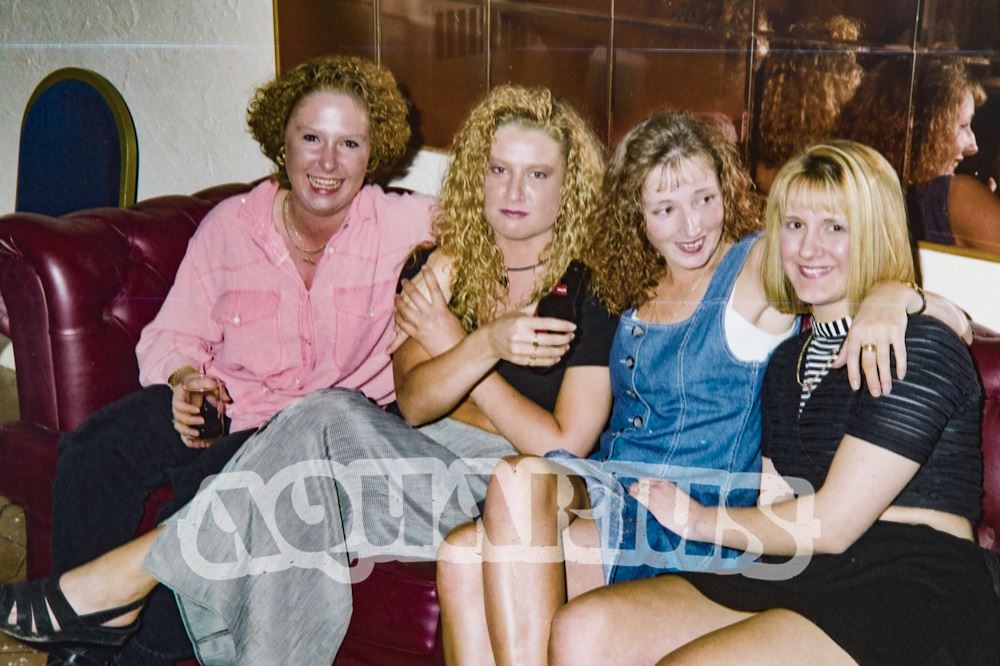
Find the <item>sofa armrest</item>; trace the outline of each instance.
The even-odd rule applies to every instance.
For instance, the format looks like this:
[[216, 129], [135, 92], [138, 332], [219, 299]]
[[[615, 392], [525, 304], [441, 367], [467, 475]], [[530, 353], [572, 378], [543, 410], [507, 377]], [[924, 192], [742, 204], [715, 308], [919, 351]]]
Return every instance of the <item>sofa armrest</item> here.
[[982, 427], [983, 477], [984, 494], [983, 499], [983, 517], [978, 532], [979, 541], [981, 545], [1000, 553], [1000, 334], [980, 326], [976, 326], [972, 352], [982, 385], [984, 398]]
[[138, 387], [138, 369], [134, 351], [141, 329], [154, 317], [170, 287], [191, 235], [204, 216], [221, 198], [248, 189], [250, 185], [231, 185], [206, 191], [196, 196], [168, 196], [146, 200], [126, 209], [110, 208], [88, 209], [57, 218], [20, 212], [0, 217], [0, 288], [9, 316], [16, 365], [21, 418], [56, 431], [71, 431], [92, 412]]

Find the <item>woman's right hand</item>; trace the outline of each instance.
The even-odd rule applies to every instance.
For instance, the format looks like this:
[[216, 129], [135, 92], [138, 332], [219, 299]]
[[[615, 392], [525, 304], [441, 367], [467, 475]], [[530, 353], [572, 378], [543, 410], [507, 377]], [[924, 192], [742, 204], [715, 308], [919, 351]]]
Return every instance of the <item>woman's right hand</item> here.
[[[201, 415], [199, 407], [189, 401], [188, 394], [184, 387], [184, 382], [188, 377], [200, 374], [197, 370], [191, 368], [188, 372], [182, 373], [174, 378], [172, 405], [173, 428], [179, 433], [184, 444], [190, 448], [208, 448], [214, 440], [199, 438], [199, 431], [196, 427], [204, 424], [204, 419]], [[222, 401], [228, 403], [232, 402], [224, 385], [222, 385]]]
[[490, 349], [496, 357], [518, 365], [544, 367], [555, 365], [565, 355], [574, 336], [576, 323], [554, 318], [530, 316], [518, 311], [513, 311], [504, 314], [480, 329], [485, 331]]

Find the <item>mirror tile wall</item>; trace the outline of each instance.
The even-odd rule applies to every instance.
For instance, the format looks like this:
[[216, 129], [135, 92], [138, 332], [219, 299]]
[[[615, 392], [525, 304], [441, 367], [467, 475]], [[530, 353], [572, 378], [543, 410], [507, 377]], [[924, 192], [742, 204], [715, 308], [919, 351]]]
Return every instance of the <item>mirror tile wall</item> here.
[[[959, 60], [982, 85], [987, 97], [972, 122], [980, 152], [960, 160], [956, 170], [986, 184], [1000, 180], [1000, 1], [987, 0], [591, 0], [275, 0], [279, 67], [283, 70], [323, 52], [351, 52], [377, 59], [394, 72], [415, 105], [416, 141], [425, 146], [446, 148], [459, 123], [489, 87], [505, 82], [547, 86], [579, 107], [609, 145], [651, 110], [667, 106], [703, 112], [729, 128], [743, 151], [759, 185], [765, 190], [779, 165], [805, 143], [834, 135], [851, 136], [868, 131], [857, 118], [873, 119], [854, 94], [878, 80], [883, 150], [903, 175], [919, 151], [916, 117], [930, 102], [915, 83], [930, 61]], [[980, 246], [1000, 253], [1000, 217], [996, 218], [996, 236]], [[955, 244], [977, 247], [958, 237]]]

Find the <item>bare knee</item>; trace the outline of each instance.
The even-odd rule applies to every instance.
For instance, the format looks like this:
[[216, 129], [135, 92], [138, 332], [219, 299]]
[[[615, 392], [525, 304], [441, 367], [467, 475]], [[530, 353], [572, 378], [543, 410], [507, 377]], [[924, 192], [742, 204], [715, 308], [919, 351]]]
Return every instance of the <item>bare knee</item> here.
[[612, 619], [607, 617], [607, 609], [587, 595], [573, 600], [559, 609], [552, 621], [550, 632], [549, 653], [549, 663], [554, 666], [562, 664], [600, 663], [607, 662], [603, 651], [609, 642], [608, 628], [612, 626]]
[[481, 550], [480, 527], [475, 523], [467, 523], [452, 530], [446, 537], [439, 548], [436, 570], [438, 592], [443, 595], [459, 595], [468, 585], [481, 579]]
[[493, 543], [512, 543], [515, 539], [512, 530], [523, 536], [540, 529], [546, 543], [558, 542], [556, 527], [559, 510], [576, 504], [574, 487], [562, 470], [545, 459], [532, 456], [512, 456], [500, 462], [490, 480], [487, 491], [483, 519], [484, 524]]

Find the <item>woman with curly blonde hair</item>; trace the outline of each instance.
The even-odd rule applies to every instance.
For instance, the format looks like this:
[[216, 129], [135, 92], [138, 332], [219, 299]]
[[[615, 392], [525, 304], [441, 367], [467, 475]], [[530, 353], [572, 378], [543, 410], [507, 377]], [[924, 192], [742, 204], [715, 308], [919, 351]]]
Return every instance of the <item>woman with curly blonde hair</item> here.
[[[604, 180], [604, 202], [598, 216], [602, 228], [584, 257], [594, 267], [593, 290], [613, 310], [622, 312], [609, 360], [614, 409], [597, 451], [584, 460], [578, 450], [559, 451], [556, 442], [547, 458], [521, 455], [507, 458], [490, 480], [481, 527], [465, 526], [448, 536], [437, 568], [446, 656], [451, 663], [482, 663], [485, 654], [504, 664], [545, 663], [551, 619], [567, 599], [604, 584], [649, 577], [665, 571], [733, 569], [746, 563], [739, 551], [683, 539], [641, 511], [627, 490], [632, 479], [648, 476], [690, 481], [697, 500], [710, 505], [749, 506], [756, 502], [760, 471], [761, 385], [766, 362], [774, 347], [798, 330], [797, 319], [768, 303], [762, 278], [761, 206], [734, 146], [719, 131], [684, 112], [667, 111], [650, 116], [627, 133], [613, 153]], [[888, 353], [891, 345], [901, 360], [906, 309], [921, 308], [921, 296], [907, 285], [892, 281], [879, 285], [859, 313], [852, 331], [849, 372], [859, 388], [858, 354], [861, 358], [872, 395], [888, 392]], [[860, 352], [861, 341], [886, 353]], [[961, 318], [944, 303], [941, 313]]]
[[[406, 336], [392, 357], [401, 418], [378, 407], [357, 390], [321, 389], [282, 411], [264, 426], [180, 513], [150, 533], [56, 579], [0, 588], [3, 630], [28, 640], [121, 643], [136, 626], [135, 613], [158, 580], [174, 591], [200, 662], [208, 664], [329, 664], [347, 630], [351, 607], [351, 558], [434, 558], [443, 533], [474, 516], [485, 493], [486, 478], [500, 457], [520, 452], [541, 453], [554, 446], [585, 454], [597, 439], [610, 411], [608, 352], [617, 321], [585, 288], [586, 267], [579, 263], [598, 207], [603, 161], [600, 144], [575, 110], [546, 90], [504, 86], [491, 91], [458, 133], [434, 224], [441, 247], [419, 251], [403, 270], [395, 320]], [[25, 591], [60, 589], [54, 609], [59, 629], [48, 622], [33, 623]], [[361, 328], [376, 318], [376, 310], [363, 311], [340, 325]], [[423, 289], [407, 279], [420, 273]], [[338, 261], [349, 265], [355, 258], [345, 254]]]
[[853, 100], [844, 108], [838, 136], [870, 145], [883, 154], [899, 171], [906, 193], [910, 229], [915, 239], [1000, 253], [1000, 200], [982, 183], [972, 176], [954, 173], [959, 163], [979, 151], [971, 125], [975, 109], [987, 101], [984, 89], [972, 76], [964, 62], [953, 57], [929, 55], [918, 60], [912, 92], [913, 112], [909, 159], [903, 168], [909, 118], [911, 66], [909, 60], [893, 59], [879, 65], [866, 75]]

